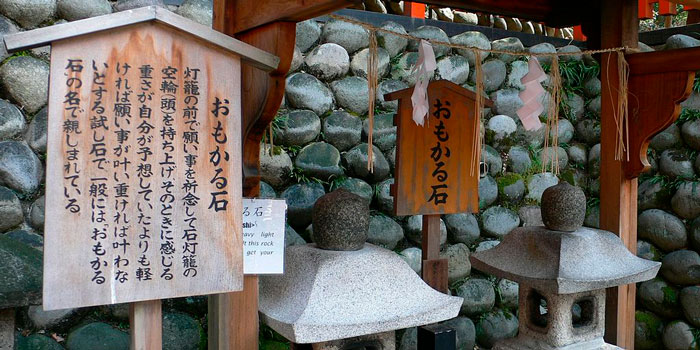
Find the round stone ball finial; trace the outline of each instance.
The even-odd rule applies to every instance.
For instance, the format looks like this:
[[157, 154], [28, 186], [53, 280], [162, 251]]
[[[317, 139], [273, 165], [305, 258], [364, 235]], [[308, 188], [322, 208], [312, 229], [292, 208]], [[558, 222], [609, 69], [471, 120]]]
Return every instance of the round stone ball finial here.
[[541, 203], [541, 210], [543, 223], [547, 228], [551, 230], [572, 232], [582, 227], [585, 218], [586, 208], [586, 198], [584, 193], [579, 187], [573, 186], [563, 181], [557, 185], [550, 187], [543, 192]]
[[344, 251], [353, 251], [362, 249], [367, 238], [370, 218], [369, 203], [359, 196], [343, 189], [338, 189], [319, 198], [314, 205], [312, 215], [313, 238], [318, 248], [327, 250]]

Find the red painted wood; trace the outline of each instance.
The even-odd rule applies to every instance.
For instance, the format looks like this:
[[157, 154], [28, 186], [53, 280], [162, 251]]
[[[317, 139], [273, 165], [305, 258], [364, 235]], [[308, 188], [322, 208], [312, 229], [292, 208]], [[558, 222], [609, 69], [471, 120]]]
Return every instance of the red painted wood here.
[[659, 15], [673, 15], [677, 14], [676, 5], [675, 3], [671, 3], [670, 1], [666, 0], [658, 0], [659, 11]]
[[639, 19], [652, 19], [653, 17], [653, 8], [652, 4], [650, 0], [638, 0], [638, 13]]
[[586, 41], [587, 39], [587, 37], [583, 34], [581, 26], [580, 25], [578, 26], [574, 26], [573, 28], [574, 36], [574, 40], [582, 41]]
[[426, 5], [422, 3], [414, 2], [404, 2], [404, 15], [409, 16], [415, 18], [419, 18], [424, 19], [425, 17]]

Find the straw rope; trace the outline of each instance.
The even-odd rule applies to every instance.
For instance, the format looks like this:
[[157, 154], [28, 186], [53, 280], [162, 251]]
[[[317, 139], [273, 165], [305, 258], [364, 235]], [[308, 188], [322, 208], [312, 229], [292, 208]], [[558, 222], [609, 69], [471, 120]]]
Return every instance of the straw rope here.
[[[559, 111], [559, 107], [561, 100], [561, 77], [559, 69], [559, 61], [558, 57], [553, 57], [550, 71], [552, 76], [551, 80], [552, 84], [551, 99], [548, 108], [547, 118], [545, 132], [545, 138], [542, 161], [542, 172], [547, 172], [547, 164], [552, 173], [559, 174], [558, 139]], [[552, 135], [552, 130], [555, 133]]]
[[475, 117], [479, 119], [479, 129], [475, 131], [478, 134], [474, 137], [473, 152], [473, 158], [470, 165], [470, 175], [473, 176], [479, 172], [479, 166], [483, 152], [482, 148], [485, 147], [484, 134], [481, 127], [483, 114], [482, 111], [484, 103], [484, 97], [483, 93], [484, 88], [482, 64], [481, 60], [480, 53], [477, 49], [473, 48], [471, 50], [475, 58], [476, 95], [475, 106]]
[[[628, 160], [629, 156], [626, 148], [629, 138], [628, 132], [627, 89], [629, 74], [629, 67], [623, 56], [628, 47], [620, 47], [572, 52], [535, 53], [493, 49], [483, 49], [471, 46], [438, 40], [421, 38], [407, 33], [402, 33], [379, 27], [348, 17], [331, 14], [330, 18], [360, 26], [369, 32], [369, 54], [367, 71], [369, 103], [368, 162], [367, 166], [369, 171], [373, 173], [373, 135], [374, 109], [378, 79], [378, 48], [376, 36], [378, 32], [384, 33], [415, 41], [426, 40], [432, 45], [444, 46], [454, 49], [470, 50], [475, 57], [476, 99], [474, 108], [482, 126], [482, 111], [484, 103], [483, 88], [483, 72], [480, 52], [486, 52], [493, 54], [504, 54], [517, 56], [540, 57], [550, 57], [552, 61], [551, 69], [552, 83], [551, 99], [548, 108], [545, 136], [544, 153], [545, 158], [542, 163], [542, 171], [545, 172], [548, 164], [551, 172], [559, 175], [558, 137], [559, 115], [559, 107], [562, 96], [561, 77], [559, 69], [559, 57], [563, 56], [586, 55], [609, 53], [608, 62], [613, 53], [617, 53], [618, 79], [618, 105], [615, 109], [615, 119], [618, 134], [616, 146], [615, 159], [620, 160], [626, 154]], [[478, 168], [475, 164], [479, 164], [485, 142], [483, 128], [480, 127], [473, 141], [474, 154], [470, 168], [470, 175], [474, 175]]]
[[378, 83], [378, 45], [375, 31], [370, 31], [369, 36], [369, 56], [367, 62], [368, 95], [369, 105], [369, 116], [368, 114], [369, 121], [368, 144], [368, 161], [367, 168], [372, 174], [374, 170], [373, 138], [374, 118], [374, 114], [376, 95], [376, 91]]
[[626, 154], [626, 160], [629, 161], [629, 154], [626, 145], [629, 145], [629, 126], [628, 103], [628, 84], [630, 71], [629, 70], [629, 65], [624, 58], [624, 54], [621, 52], [617, 52], [618, 60], [618, 108], [614, 118], [618, 129], [618, 136], [616, 140], [616, 151], [615, 160], [621, 160]]

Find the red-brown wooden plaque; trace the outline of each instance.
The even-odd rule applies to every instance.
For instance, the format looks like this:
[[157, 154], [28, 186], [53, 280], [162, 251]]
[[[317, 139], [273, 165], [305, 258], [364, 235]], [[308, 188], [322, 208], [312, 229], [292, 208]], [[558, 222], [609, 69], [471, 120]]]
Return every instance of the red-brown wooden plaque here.
[[[471, 163], [474, 158], [475, 138], [479, 137], [479, 120], [476, 116], [475, 105], [476, 93], [448, 81], [442, 80], [429, 83], [428, 91], [430, 107], [429, 113], [423, 126], [417, 125], [412, 118], [412, 88], [390, 93], [385, 96], [386, 100], [399, 100], [399, 106], [395, 121], [397, 126], [397, 151], [395, 171], [395, 183], [392, 188], [395, 215], [402, 216], [419, 214], [424, 215], [446, 214], [478, 211], [478, 164], [474, 165], [473, 172]], [[492, 103], [486, 99], [487, 106]]]

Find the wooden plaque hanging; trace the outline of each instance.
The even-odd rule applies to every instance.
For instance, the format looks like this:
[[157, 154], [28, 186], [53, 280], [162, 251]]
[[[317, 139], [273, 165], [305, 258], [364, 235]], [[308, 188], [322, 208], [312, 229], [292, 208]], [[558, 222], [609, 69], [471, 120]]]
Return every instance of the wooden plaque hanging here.
[[[413, 111], [411, 98], [413, 87], [385, 95], [386, 100], [399, 100], [399, 105], [395, 121], [397, 126], [397, 152], [395, 166], [395, 183], [392, 188], [394, 199], [394, 214], [398, 216], [446, 214], [468, 212], [478, 212], [478, 188], [479, 170], [478, 162], [472, 172], [471, 163], [475, 158], [475, 138], [479, 137], [479, 119], [476, 115], [475, 106], [476, 94], [449, 81], [442, 80], [431, 82], [428, 87], [429, 113], [423, 126], [417, 125], [412, 118]], [[492, 105], [491, 101], [486, 100], [485, 105]]]

